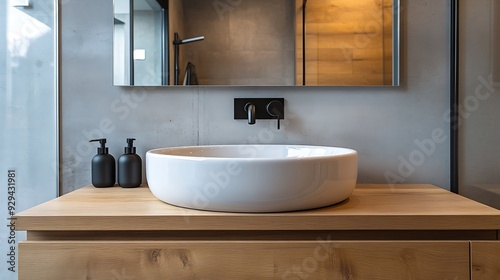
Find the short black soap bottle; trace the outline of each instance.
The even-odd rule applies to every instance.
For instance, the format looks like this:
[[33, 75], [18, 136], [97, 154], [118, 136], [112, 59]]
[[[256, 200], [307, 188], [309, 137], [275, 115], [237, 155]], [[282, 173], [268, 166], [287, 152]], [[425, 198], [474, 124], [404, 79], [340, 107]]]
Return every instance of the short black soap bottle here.
[[91, 171], [92, 183], [95, 187], [100, 188], [111, 187], [115, 185], [116, 179], [116, 165], [114, 157], [108, 153], [108, 149], [105, 145], [106, 143], [106, 139], [96, 139], [89, 142], [99, 142], [101, 146], [98, 149], [98, 154], [93, 157], [91, 164]]
[[142, 182], [142, 161], [139, 155], [136, 154], [136, 149], [133, 145], [134, 138], [128, 138], [127, 141], [128, 146], [123, 150], [125, 150], [124, 154], [119, 157], [118, 162], [118, 183], [121, 187], [126, 188], [130, 188], [139, 187]]

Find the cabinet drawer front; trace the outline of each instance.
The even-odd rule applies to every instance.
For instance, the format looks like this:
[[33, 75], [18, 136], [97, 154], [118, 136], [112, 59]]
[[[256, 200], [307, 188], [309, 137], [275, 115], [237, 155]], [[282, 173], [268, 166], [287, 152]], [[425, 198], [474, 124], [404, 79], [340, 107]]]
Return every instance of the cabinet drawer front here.
[[472, 241], [471, 244], [471, 253], [472, 275], [472, 280], [481, 280], [500, 279], [500, 241]]
[[289, 280], [312, 279], [441, 279], [469, 279], [469, 242], [463, 241], [424, 241], [336, 241], [319, 240], [315, 241], [215, 241], [115, 242], [90, 241], [86, 242], [44, 242], [28, 241], [20, 243], [20, 263], [19, 280], [35, 279], [208, 279], [282, 279]]

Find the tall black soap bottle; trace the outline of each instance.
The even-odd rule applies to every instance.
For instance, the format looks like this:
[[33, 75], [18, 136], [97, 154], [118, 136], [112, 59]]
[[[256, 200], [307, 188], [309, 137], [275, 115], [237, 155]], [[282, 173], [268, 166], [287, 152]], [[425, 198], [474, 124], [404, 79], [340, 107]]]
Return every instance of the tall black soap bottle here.
[[130, 188], [139, 187], [142, 182], [142, 161], [139, 155], [136, 154], [136, 149], [133, 145], [134, 138], [128, 138], [127, 141], [128, 146], [123, 150], [125, 150], [124, 154], [119, 157], [118, 162], [118, 183], [121, 187], [126, 188]]
[[99, 142], [101, 146], [98, 149], [98, 153], [93, 158], [91, 164], [91, 174], [92, 183], [95, 187], [99, 188], [110, 187], [114, 186], [116, 179], [116, 163], [114, 157], [108, 153], [108, 149], [105, 145], [106, 143], [106, 139], [96, 139], [89, 142]]

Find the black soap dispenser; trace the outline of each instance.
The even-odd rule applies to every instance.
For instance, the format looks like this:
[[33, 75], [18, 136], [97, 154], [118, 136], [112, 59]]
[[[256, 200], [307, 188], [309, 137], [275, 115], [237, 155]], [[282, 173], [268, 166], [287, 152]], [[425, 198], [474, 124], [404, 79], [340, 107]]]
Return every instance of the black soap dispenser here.
[[108, 153], [108, 149], [105, 145], [106, 143], [106, 139], [96, 139], [89, 142], [99, 142], [101, 146], [98, 149], [98, 154], [93, 157], [91, 164], [92, 183], [95, 187], [100, 188], [111, 187], [115, 185], [116, 179], [116, 165], [114, 157]]
[[133, 145], [134, 138], [128, 138], [127, 141], [128, 146], [126, 147], [124, 154], [119, 157], [118, 162], [118, 183], [121, 187], [126, 188], [130, 188], [139, 187], [142, 182], [142, 161], [139, 155], [136, 154], [136, 149]]

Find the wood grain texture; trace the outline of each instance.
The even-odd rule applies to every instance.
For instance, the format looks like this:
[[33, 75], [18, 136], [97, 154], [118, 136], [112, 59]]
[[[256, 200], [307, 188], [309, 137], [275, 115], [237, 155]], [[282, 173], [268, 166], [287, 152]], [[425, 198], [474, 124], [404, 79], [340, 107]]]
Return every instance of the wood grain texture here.
[[[317, 0], [308, 0], [306, 11], [306, 28], [305, 47], [306, 85], [392, 85], [392, 15], [392, 0], [375, 1], [371, 0], [354, 1], [340, 0], [331, 1]], [[303, 8], [302, 1], [296, 1], [296, 63], [301, 66], [296, 68], [297, 83], [301, 85], [303, 77], [302, 64], [304, 60], [302, 39], [303, 35]], [[355, 52], [372, 53], [369, 55], [354, 57]]]
[[500, 279], [500, 241], [472, 241], [471, 244], [471, 250], [472, 280], [481, 280]]
[[469, 279], [469, 243], [465, 241], [445, 242], [337, 242], [320, 240], [312, 242], [195, 242], [43, 242], [25, 242], [20, 245], [20, 280], [35, 279], [187, 279], [329, 279], [414, 279], [430, 280], [435, 279]]
[[147, 187], [132, 189], [125, 189], [117, 187], [101, 189], [88, 186], [15, 215], [18, 230], [45, 231], [139, 230], [143, 231], [150, 230], [496, 230], [500, 229], [500, 211], [431, 185], [415, 185], [409, 184], [392, 187], [385, 185], [358, 185], [348, 200], [333, 206], [317, 209], [297, 212], [258, 214], [227, 213], [191, 210], [170, 205], [162, 202], [155, 198]]
[[241, 231], [151, 231], [130, 230], [126, 231], [28, 231], [27, 240], [32, 241], [119, 241], [184, 241], [193, 240], [216, 241], [268, 241], [272, 240], [285, 241], [313, 241], [319, 238], [341, 241], [352, 240], [368, 240], [372, 241], [379, 240], [391, 240], [398, 241], [405, 240], [430, 240], [434, 241], [441, 240], [497, 240], [497, 231], [491, 230], [481, 231], [477, 230], [451, 231], [429, 231], [425, 230], [407, 231], [403, 230], [391, 231], [354, 230], [334, 231], [302, 230], [300, 231], [265, 231], [259, 230]]

